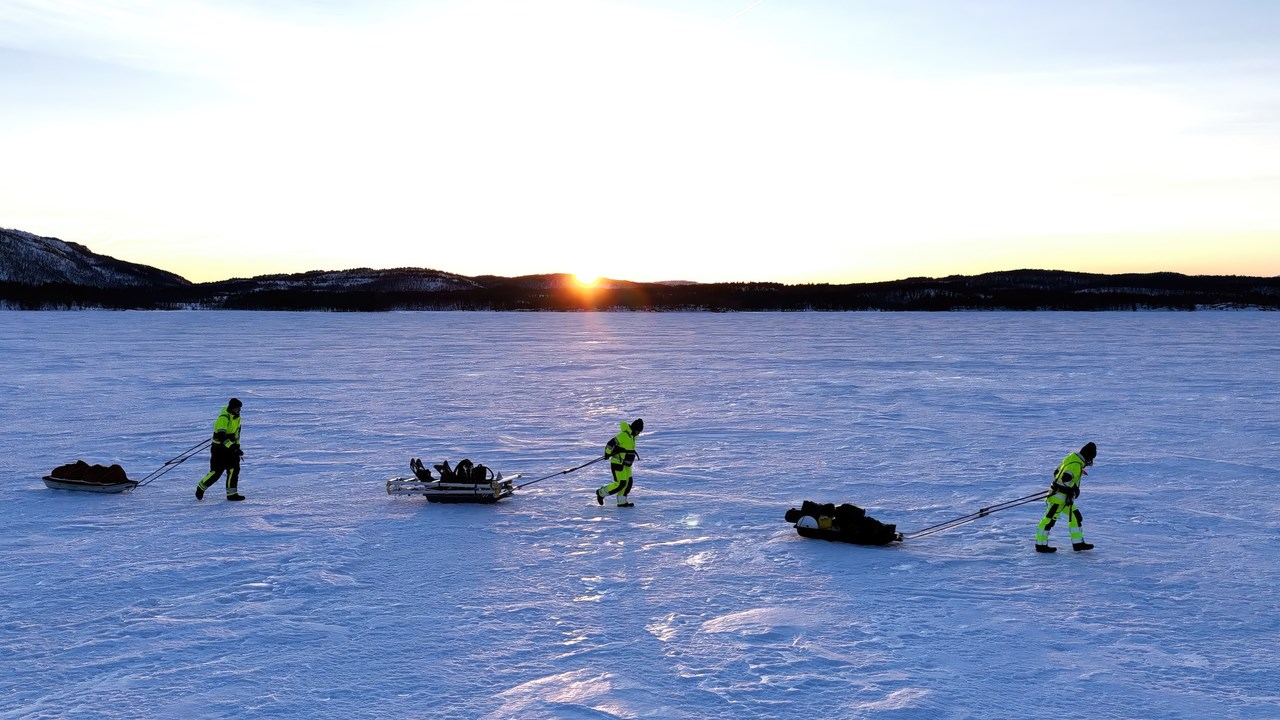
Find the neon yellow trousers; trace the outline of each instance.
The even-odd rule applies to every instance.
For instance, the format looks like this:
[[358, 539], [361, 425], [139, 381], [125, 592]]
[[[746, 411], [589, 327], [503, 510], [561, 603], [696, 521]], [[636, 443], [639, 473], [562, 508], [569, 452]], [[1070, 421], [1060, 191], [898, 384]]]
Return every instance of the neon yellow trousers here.
[[1048, 545], [1050, 531], [1058, 519], [1065, 514], [1068, 518], [1069, 535], [1073, 545], [1084, 542], [1082, 527], [1082, 513], [1061, 494], [1052, 494], [1046, 500], [1046, 512], [1039, 522], [1036, 530], [1035, 539], [1036, 544], [1043, 546]]
[[600, 496], [617, 495], [617, 504], [623, 504], [629, 502], [627, 497], [632, 486], [632, 466], [611, 463], [611, 469], [614, 481], [602, 487], [597, 491]]

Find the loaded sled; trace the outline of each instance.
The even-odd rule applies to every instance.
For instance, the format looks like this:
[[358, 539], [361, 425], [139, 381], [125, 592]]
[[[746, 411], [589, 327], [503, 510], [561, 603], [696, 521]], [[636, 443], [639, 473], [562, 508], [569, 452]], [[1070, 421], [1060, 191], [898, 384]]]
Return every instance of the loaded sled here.
[[206, 439], [163, 463], [160, 467], [138, 480], [130, 480], [121, 466], [114, 464], [108, 467], [100, 465], [89, 465], [82, 460], [58, 467], [42, 478], [48, 488], [54, 489], [103, 493], [114, 493], [127, 492], [150, 483], [209, 446], [213, 440]]
[[47, 487], [54, 489], [100, 493], [119, 493], [133, 490], [140, 483], [129, 479], [121, 466], [114, 464], [110, 466], [96, 465], [91, 466], [82, 460], [78, 460], [74, 463], [59, 466], [42, 478]]
[[385, 481], [388, 495], [423, 495], [429, 502], [444, 503], [495, 503], [514, 494], [512, 481], [522, 476], [518, 474], [505, 478], [483, 465], [475, 465], [468, 459], [460, 460], [456, 467], [450, 467], [449, 461], [433, 466], [440, 475], [435, 478], [417, 457], [409, 462], [415, 477], [397, 477]]
[[793, 523], [797, 533], [803, 537], [865, 545], [884, 545], [903, 540], [903, 535], [896, 530], [896, 525], [886, 524], [867, 516], [862, 508], [849, 504], [835, 505], [830, 503], [820, 504], [805, 500], [800, 509], [790, 508], [784, 516], [787, 522]]

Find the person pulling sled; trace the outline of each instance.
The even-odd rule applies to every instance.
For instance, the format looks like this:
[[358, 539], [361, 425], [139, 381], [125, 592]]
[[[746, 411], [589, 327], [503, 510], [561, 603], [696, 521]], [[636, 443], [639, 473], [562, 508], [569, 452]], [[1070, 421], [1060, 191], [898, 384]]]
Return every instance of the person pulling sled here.
[[195, 492], [196, 500], [202, 500], [206, 490], [214, 484], [222, 473], [226, 471], [226, 499], [230, 501], [241, 501], [246, 498], [237, 491], [241, 458], [244, 454], [240, 447], [241, 401], [233, 396], [221, 411], [215, 422], [210, 461], [210, 472], [198, 482]]
[[616, 495], [616, 507], [633, 507], [634, 503], [629, 501], [629, 493], [633, 486], [632, 475], [632, 465], [639, 456], [635, 448], [636, 439], [643, 430], [644, 424], [640, 417], [630, 423], [624, 421], [620, 423], [620, 432], [606, 443], [605, 457], [609, 458], [613, 481], [597, 489], [595, 493], [596, 502], [603, 506], [605, 496]]
[[1068, 454], [1054, 472], [1050, 493], [1046, 499], [1046, 512], [1038, 524], [1035, 536], [1035, 548], [1038, 553], [1055, 553], [1057, 548], [1049, 545], [1049, 532], [1060, 517], [1064, 515], [1068, 517], [1069, 533], [1074, 551], [1084, 551], [1093, 549], [1095, 545], [1085, 542], [1082, 527], [1082, 514], [1075, 506], [1075, 499], [1079, 496], [1082, 477], [1087, 474], [1085, 468], [1092, 465], [1098, 451], [1094, 442], [1087, 442], [1080, 451]]

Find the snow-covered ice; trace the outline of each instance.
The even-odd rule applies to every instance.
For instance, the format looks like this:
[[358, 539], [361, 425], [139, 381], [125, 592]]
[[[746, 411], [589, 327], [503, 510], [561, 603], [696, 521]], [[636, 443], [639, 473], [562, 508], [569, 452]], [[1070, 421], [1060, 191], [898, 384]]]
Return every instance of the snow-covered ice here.
[[[0, 518], [0, 718], [1179, 718], [1280, 717], [1280, 508], [1280, 315], [1269, 313], [630, 314], [102, 312], [0, 313]], [[1065, 527], [1054, 528], [1055, 556], [1031, 552], [1039, 502], [1002, 512], [939, 534], [880, 549], [800, 539], [782, 515], [805, 499], [856, 503], [907, 532], [1043, 489], [1060, 457], [1090, 439], [1100, 447], [1080, 500], [1092, 553], [1070, 553]], [[534, 484], [497, 506], [443, 506], [384, 494], [385, 479], [408, 474], [407, 460], [471, 459], [534, 479], [593, 459], [623, 419], [645, 418], [632, 510], [596, 506], [591, 492], [608, 478], [603, 464]], [[65, 461], [118, 462], [137, 478], [208, 436], [218, 410], [232, 394], [244, 400], [244, 503], [192, 496], [208, 458], [203, 454], [133, 494], [103, 495], [47, 490], [38, 478]]]

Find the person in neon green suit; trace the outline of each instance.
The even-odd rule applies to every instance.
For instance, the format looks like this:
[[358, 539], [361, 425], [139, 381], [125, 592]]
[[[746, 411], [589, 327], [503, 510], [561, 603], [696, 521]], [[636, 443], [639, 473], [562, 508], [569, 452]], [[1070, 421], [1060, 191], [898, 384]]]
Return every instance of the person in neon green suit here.
[[215, 422], [210, 461], [210, 472], [199, 481], [195, 493], [197, 500], [201, 500], [206, 490], [215, 483], [222, 473], [226, 471], [226, 496], [228, 501], [240, 501], [245, 499], [237, 490], [240, 462], [243, 452], [240, 447], [241, 401], [233, 397], [221, 411]]
[[630, 507], [634, 505], [629, 499], [629, 493], [632, 487], [632, 465], [639, 456], [635, 449], [636, 438], [642, 432], [644, 425], [642, 419], [638, 418], [630, 423], [624, 421], [620, 423], [620, 432], [606, 444], [605, 457], [609, 458], [613, 481], [596, 490], [596, 503], [603, 505], [605, 496], [616, 495], [616, 507]]
[[1048, 544], [1048, 534], [1060, 516], [1067, 515], [1073, 550], [1080, 551], [1093, 549], [1094, 545], [1084, 542], [1081, 513], [1074, 505], [1075, 498], [1079, 496], [1081, 479], [1087, 473], [1085, 468], [1092, 465], [1097, 452], [1096, 443], [1088, 442], [1080, 451], [1068, 454], [1055, 471], [1049, 495], [1046, 499], [1047, 506], [1045, 514], [1039, 522], [1035, 536], [1036, 552], [1055, 553], [1056, 548]]

